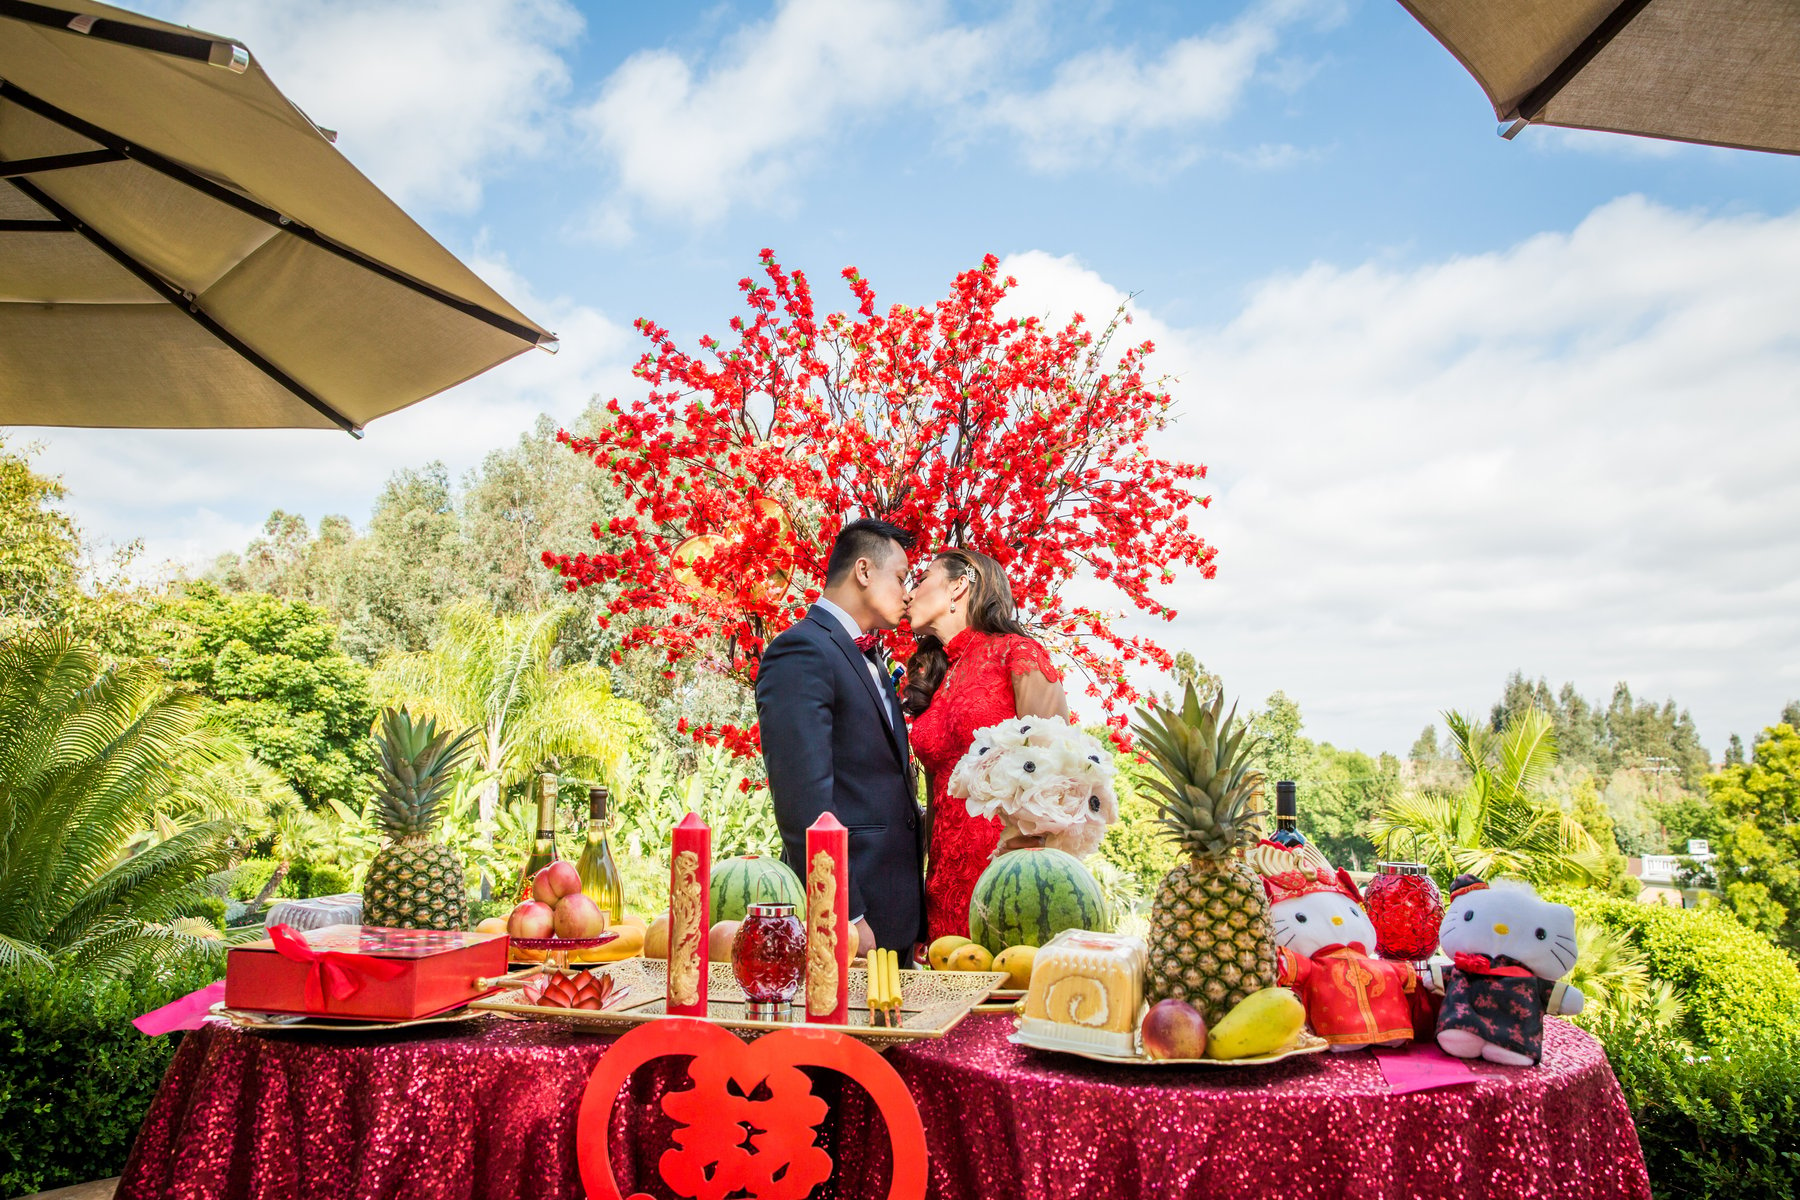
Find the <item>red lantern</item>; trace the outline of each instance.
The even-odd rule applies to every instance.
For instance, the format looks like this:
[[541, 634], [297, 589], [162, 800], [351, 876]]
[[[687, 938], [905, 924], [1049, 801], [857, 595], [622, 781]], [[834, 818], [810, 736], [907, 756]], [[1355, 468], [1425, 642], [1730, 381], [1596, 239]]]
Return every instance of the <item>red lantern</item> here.
[[[846, 1075], [861, 1086], [876, 1105], [889, 1133], [893, 1170], [887, 1200], [924, 1200], [927, 1178], [927, 1151], [922, 1123], [916, 1105], [896, 1071], [872, 1048], [836, 1032], [800, 1027], [779, 1030], [748, 1044], [723, 1028], [695, 1018], [669, 1018], [638, 1026], [617, 1040], [597, 1063], [582, 1098], [577, 1127], [579, 1171], [589, 1200], [624, 1200], [609, 1160], [608, 1133], [612, 1111], [622, 1087], [636, 1069], [661, 1057], [687, 1057], [693, 1087], [664, 1094], [662, 1110], [680, 1125], [657, 1167], [663, 1182], [679, 1196], [747, 1194], [760, 1200], [798, 1200], [831, 1176], [833, 1160], [817, 1143], [817, 1126], [826, 1118], [827, 1105], [813, 1094], [803, 1067], [821, 1067]], [[766, 1083], [766, 1099], [752, 1099]], [[629, 1200], [649, 1200], [641, 1192]]]
[[1422, 863], [1384, 863], [1377, 864], [1376, 874], [1364, 890], [1364, 907], [1377, 933], [1376, 953], [1381, 957], [1415, 962], [1427, 959], [1437, 949], [1439, 929], [1443, 918], [1443, 906], [1440, 892]]

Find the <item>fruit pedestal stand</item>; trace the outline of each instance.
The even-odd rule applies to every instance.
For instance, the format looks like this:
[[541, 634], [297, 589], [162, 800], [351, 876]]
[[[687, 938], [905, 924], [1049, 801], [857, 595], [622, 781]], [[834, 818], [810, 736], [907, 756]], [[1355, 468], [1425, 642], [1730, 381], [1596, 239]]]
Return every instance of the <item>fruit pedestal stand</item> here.
[[[1456, 1197], [1555, 1195], [1561, 1200], [1647, 1199], [1650, 1193], [1630, 1117], [1598, 1042], [1560, 1018], [1547, 1021], [1542, 1066], [1516, 1069], [1475, 1061], [1466, 1083], [1431, 1090], [1397, 1091], [1371, 1052], [1314, 1055], [1254, 1069], [1154, 1070], [1104, 1065], [1014, 1046], [1010, 1017], [977, 1014], [939, 1039], [897, 1046], [885, 1054], [917, 1104], [928, 1145], [929, 1196], [945, 1198], [1289, 1197], [1293, 1196]], [[587, 1079], [614, 1041], [557, 1024], [486, 1018], [459, 1025], [350, 1038], [258, 1035], [214, 1021], [185, 1036], [147, 1118], [117, 1192], [118, 1200], [311, 1200], [401, 1196], [414, 1200], [580, 1200], [576, 1123]], [[661, 1104], [666, 1095], [693, 1087], [682, 1059], [665, 1059], [643, 1066], [619, 1095], [606, 1125], [608, 1153], [623, 1194], [665, 1195], [657, 1167], [678, 1126]], [[833, 1195], [885, 1197], [890, 1168], [887, 1137], [867, 1095], [826, 1080], [817, 1089], [831, 1104], [819, 1134], [834, 1163]]]

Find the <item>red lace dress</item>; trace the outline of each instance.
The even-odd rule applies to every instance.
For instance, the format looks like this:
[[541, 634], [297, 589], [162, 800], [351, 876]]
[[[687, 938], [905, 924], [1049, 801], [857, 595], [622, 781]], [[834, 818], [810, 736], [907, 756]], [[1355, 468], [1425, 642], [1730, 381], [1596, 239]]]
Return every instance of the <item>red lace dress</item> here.
[[[930, 939], [953, 934], [968, 937], [968, 910], [975, 883], [990, 861], [1003, 828], [1001, 820], [970, 816], [963, 802], [946, 797], [948, 781], [955, 766], [971, 746], [976, 731], [1019, 715], [1014, 681], [1033, 675], [1032, 685], [1057, 684], [1061, 678], [1043, 645], [1019, 635], [989, 635], [970, 629], [958, 634], [944, 647], [951, 665], [927, 709], [911, 725], [911, 747], [927, 774], [931, 829], [926, 877], [926, 902]], [[1062, 703], [1058, 687], [1053, 702]]]

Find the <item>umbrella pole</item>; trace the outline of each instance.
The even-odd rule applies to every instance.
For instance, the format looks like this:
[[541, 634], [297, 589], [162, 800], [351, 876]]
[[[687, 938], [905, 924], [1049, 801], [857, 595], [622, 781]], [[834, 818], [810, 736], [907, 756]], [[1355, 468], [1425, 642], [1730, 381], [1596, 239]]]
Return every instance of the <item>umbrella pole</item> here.
[[53, 214], [66, 228], [78, 233], [221, 342], [347, 433], [359, 439], [363, 436], [361, 427], [296, 381], [200, 308], [197, 297], [192, 297], [166, 282], [156, 273], [106, 238], [27, 179], [14, 177], [6, 180], [37, 204]]

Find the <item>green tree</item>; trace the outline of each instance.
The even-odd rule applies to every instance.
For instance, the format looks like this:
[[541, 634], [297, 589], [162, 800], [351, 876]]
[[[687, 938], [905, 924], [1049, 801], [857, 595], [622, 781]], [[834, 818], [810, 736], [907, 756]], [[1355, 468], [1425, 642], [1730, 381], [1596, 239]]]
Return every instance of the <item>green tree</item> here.
[[1745, 753], [1742, 741], [1738, 734], [1734, 732], [1729, 737], [1727, 748], [1724, 755], [1723, 765], [1728, 767], [1733, 766], [1742, 766], [1745, 762]]
[[1436, 723], [1427, 724], [1409, 750], [1408, 759], [1415, 763], [1425, 763], [1437, 760], [1440, 755]]
[[98, 651], [64, 631], [33, 633], [0, 643], [0, 968], [58, 964], [105, 973], [129, 971], [154, 949], [177, 945], [197, 948], [218, 933], [185, 915], [209, 894], [208, 883], [229, 862], [231, 822], [205, 821], [173, 827], [133, 850], [133, 840], [149, 827], [156, 812], [196, 770], [219, 761], [223, 753], [202, 719], [202, 700], [170, 689], [152, 665], [132, 661], [102, 671]]
[[1742, 921], [1790, 951], [1800, 951], [1800, 734], [1793, 725], [1779, 724], [1763, 730], [1749, 763], [1728, 767], [1705, 780], [1711, 805], [1710, 838], [1714, 870], [1724, 902]]
[[74, 521], [58, 507], [66, 492], [59, 480], [39, 475], [30, 467], [30, 447], [24, 457], [6, 452], [6, 441], [0, 436], [0, 636], [14, 635], [24, 630], [63, 621], [79, 601], [80, 539]]
[[403, 705], [452, 727], [476, 726], [481, 730], [471, 761], [484, 776], [478, 810], [484, 825], [493, 822], [502, 790], [524, 782], [554, 760], [563, 769], [595, 776], [612, 783], [632, 739], [647, 736], [650, 727], [641, 705], [613, 694], [609, 673], [590, 662], [564, 663], [556, 653], [563, 627], [576, 616], [573, 608], [564, 604], [533, 614], [494, 615], [483, 601], [469, 599], [448, 608], [437, 644], [430, 650], [389, 656], [378, 666], [374, 687], [383, 704]]
[[1626, 856], [1620, 850], [1612, 817], [1591, 775], [1584, 771], [1577, 777], [1572, 791], [1570, 815], [1592, 838], [1596, 848], [1597, 868], [1593, 880], [1594, 885], [1621, 895], [1635, 895], [1639, 889], [1636, 879], [1629, 874]]
[[1509, 717], [1507, 727], [1497, 733], [1453, 711], [1443, 714], [1454, 744], [1472, 778], [1460, 792], [1408, 792], [1393, 799], [1372, 821], [1373, 838], [1387, 856], [1403, 855], [1428, 864], [1441, 884], [1466, 871], [1485, 878], [1512, 874], [1538, 884], [1591, 880], [1602, 868], [1593, 838], [1571, 817], [1543, 799], [1542, 788], [1556, 760], [1552, 720], [1534, 706]]
[[1301, 735], [1303, 718], [1298, 704], [1279, 690], [1269, 696], [1262, 711], [1254, 715], [1249, 722], [1250, 735], [1262, 742], [1259, 754], [1261, 768], [1269, 781], [1290, 780], [1299, 781], [1311, 752], [1311, 743]]
[[56, 626], [71, 627], [110, 657], [129, 651], [129, 629], [139, 618], [135, 597], [125, 583], [125, 575], [138, 546], [134, 543], [106, 556], [95, 556], [73, 519], [59, 507], [66, 494], [60, 480], [35, 473], [29, 460], [37, 447], [28, 445], [23, 454], [8, 453], [4, 436], [0, 436], [0, 637], [14, 636], [28, 630]]
[[199, 582], [157, 599], [149, 608], [149, 626], [142, 636], [143, 649], [162, 663], [168, 678], [187, 683], [218, 706], [220, 720], [244, 738], [258, 758], [280, 773], [315, 808], [331, 800], [347, 802], [361, 795], [374, 761], [367, 736], [374, 718], [367, 670], [338, 649], [336, 630], [323, 608], [262, 594], [227, 595], [211, 583]]

